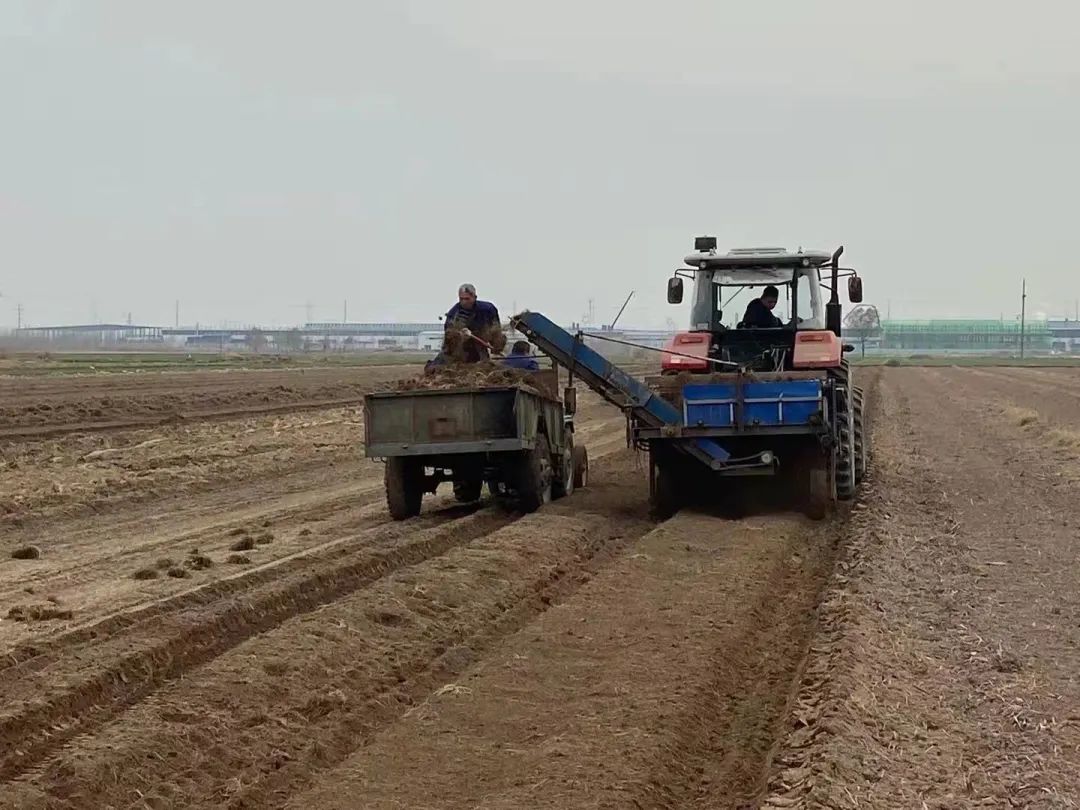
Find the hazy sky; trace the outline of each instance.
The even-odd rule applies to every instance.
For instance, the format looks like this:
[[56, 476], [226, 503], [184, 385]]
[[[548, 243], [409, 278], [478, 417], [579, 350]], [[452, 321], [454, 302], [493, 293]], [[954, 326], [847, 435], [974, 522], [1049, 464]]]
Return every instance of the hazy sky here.
[[392, 0], [369, 2], [0, 0], [0, 326], [13, 326], [18, 302], [30, 324], [125, 319], [170, 324], [179, 298], [183, 322], [293, 323], [304, 319], [308, 301], [315, 319], [339, 319], [346, 298], [350, 320], [432, 320], [453, 302], [459, 282], [468, 280], [508, 314], [516, 302], [563, 320], [580, 318], [593, 297], [598, 321], [609, 321], [630, 289], [637, 292], [624, 323], [655, 327], [687, 315], [664, 304], [665, 280], [700, 233], [717, 234], [721, 246], [847, 247], [846, 259], [865, 274], [867, 299], [898, 317], [1017, 314], [1021, 275], [1027, 274], [1032, 312], [1071, 313], [1080, 294], [1080, 45], [1080, 4], [1073, 2], [794, 0], [763, 2], [600, 0]]

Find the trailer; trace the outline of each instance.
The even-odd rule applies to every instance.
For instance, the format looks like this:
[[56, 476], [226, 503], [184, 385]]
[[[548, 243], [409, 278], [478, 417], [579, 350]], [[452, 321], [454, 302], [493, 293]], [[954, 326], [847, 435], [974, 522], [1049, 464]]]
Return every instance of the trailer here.
[[574, 414], [576, 402], [572, 389], [561, 399], [557, 391], [558, 368], [529, 373], [521, 385], [483, 386], [376, 393], [364, 397], [365, 455], [385, 461], [385, 486], [389, 512], [396, 521], [419, 515], [424, 494], [435, 493], [441, 484], [450, 482], [459, 503], [479, 501], [484, 485], [498, 499], [512, 502], [528, 513], [587, 484], [588, 460], [586, 448], [574, 442]]

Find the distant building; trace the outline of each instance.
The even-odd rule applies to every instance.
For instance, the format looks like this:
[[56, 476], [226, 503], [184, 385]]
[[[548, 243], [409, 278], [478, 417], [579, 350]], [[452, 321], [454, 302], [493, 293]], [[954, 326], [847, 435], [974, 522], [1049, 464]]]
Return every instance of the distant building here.
[[16, 338], [34, 340], [53, 343], [89, 344], [96, 345], [143, 343], [161, 343], [163, 339], [162, 328], [153, 326], [125, 324], [87, 324], [83, 325], [70, 325], [26, 327], [13, 331]]

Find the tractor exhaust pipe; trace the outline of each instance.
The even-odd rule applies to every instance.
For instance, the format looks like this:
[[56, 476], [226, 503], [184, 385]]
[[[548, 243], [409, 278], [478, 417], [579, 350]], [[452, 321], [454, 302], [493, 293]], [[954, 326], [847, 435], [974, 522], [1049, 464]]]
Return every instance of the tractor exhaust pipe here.
[[831, 275], [830, 298], [826, 306], [826, 328], [834, 333], [837, 337], [841, 337], [842, 325], [842, 315], [838, 292], [838, 279], [839, 261], [845, 249], [842, 245], [837, 248], [832, 257], [831, 264]]

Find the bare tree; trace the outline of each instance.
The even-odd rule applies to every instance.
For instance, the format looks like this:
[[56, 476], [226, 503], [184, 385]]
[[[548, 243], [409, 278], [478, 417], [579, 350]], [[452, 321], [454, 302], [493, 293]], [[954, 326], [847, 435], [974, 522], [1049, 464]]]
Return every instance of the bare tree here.
[[844, 319], [844, 333], [850, 337], [859, 339], [861, 344], [861, 354], [864, 358], [867, 338], [880, 336], [882, 331], [880, 315], [876, 307], [870, 304], [864, 304], [851, 309]]

